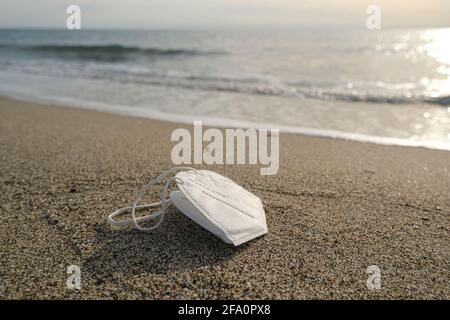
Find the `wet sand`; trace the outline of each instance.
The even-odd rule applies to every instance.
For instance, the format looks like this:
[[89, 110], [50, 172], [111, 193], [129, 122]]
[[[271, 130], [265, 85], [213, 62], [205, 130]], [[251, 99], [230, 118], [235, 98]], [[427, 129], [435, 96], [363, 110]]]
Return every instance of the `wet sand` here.
[[[130, 229], [112, 230], [104, 221], [107, 214], [129, 203], [140, 186], [171, 166], [170, 153], [172, 146], [169, 136], [174, 128], [189, 126], [63, 107], [39, 105], [0, 98], [0, 247], [0, 299], [96, 298], [109, 299], [239, 298], [312, 299], [362, 298], [367, 299], [393, 298], [450, 299], [450, 152], [413, 148], [393, 147], [336, 140], [282, 134], [280, 141], [280, 172], [274, 176], [260, 176], [258, 166], [237, 165], [207, 167], [227, 176], [262, 198], [265, 207], [269, 231], [267, 235], [236, 248], [225, 244], [174, 209], [170, 209], [162, 226], [150, 235]], [[81, 290], [66, 289], [66, 268], [73, 264], [81, 267]], [[381, 290], [370, 290], [366, 287], [367, 267], [377, 265], [381, 270]], [[149, 193], [149, 198], [157, 196], [156, 189]]]

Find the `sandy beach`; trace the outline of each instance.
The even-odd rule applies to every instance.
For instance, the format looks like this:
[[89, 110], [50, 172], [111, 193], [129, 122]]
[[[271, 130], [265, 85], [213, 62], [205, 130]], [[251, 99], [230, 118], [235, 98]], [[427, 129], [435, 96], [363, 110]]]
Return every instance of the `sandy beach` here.
[[[260, 176], [258, 166], [236, 165], [206, 167], [229, 177], [262, 199], [266, 212], [269, 234], [236, 248], [227, 245], [172, 208], [160, 228], [149, 234], [130, 229], [113, 230], [105, 223], [107, 214], [131, 202], [135, 191], [162, 171], [171, 167], [171, 131], [184, 125], [55, 106], [44, 106], [1, 98], [0, 105], [0, 298], [5, 299], [95, 298], [106, 299], [200, 299], [232, 298], [255, 299], [345, 299], [352, 298], [375, 299], [450, 299], [450, 152], [387, 146], [291, 135], [280, 135], [280, 170], [276, 176]], [[73, 291], [66, 289], [66, 267], [77, 264], [81, 268], [82, 289]], [[365, 286], [369, 275], [366, 271], [370, 265], [378, 265], [382, 274], [381, 290], [370, 290]], [[155, 199], [158, 190], [154, 189], [148, 196]]]

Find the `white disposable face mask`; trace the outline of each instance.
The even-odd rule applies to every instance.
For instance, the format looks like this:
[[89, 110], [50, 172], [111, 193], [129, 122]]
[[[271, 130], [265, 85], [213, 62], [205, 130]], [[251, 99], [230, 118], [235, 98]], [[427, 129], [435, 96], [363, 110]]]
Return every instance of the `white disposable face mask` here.
[[[123, 226], [132, 225], [142, 231], [150, 231], [158, 227], [162, 222], [166, 213], [167, 207], [173, 203], [177, 209], [195, 222], [227, 243], [237, 246], [264, 234], [268, 233], [265, 214], [261, 200], [256, 196], [227, 178], [209, 170], [197, 170], [186, 167], [175, 167], [164, 172], [151, 182], [144, 186], [137, 196], [132, 206], [120, 209], [110, 214], [107, 219], [108, 223], [115, 226]], [[176, 175], [166, 180], [162, 189], [159, 202], [145, 205], [137, 205], [144, 193], [153, 185], [161, 182], [174, 171], [179, 171]], [[153, 207], [161, 207], [161, 211], [145, 216], [136, 218], [135, 214], [136, 208], [151, 208]], [[140, 222], [152, 220], [159, 218], [158, 222], [153, 226], [146, 228], [139, 226]], [[115, 216], [131, 211], [131, 219], [125, 220], [113, 220]], [[168, 189], [175, 181], [179, 190], [172, 191], [168, 199]]]

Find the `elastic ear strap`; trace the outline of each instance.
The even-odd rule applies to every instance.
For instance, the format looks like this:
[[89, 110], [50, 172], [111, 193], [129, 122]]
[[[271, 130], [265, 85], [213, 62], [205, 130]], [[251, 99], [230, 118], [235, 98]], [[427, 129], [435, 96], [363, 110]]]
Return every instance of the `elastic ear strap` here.
[[141, 231], [147, 232], [156, 229], [163, 222], [167, 207], [167, 203], [171, 204], [170, 199], [167, 199], [167, 195], [169, 186], [177, 179], [173, 177], [167, 180], [161, 192], [161, 200], [159, 203], [161, 206], [161, 210], [153, 215], [152, 219], [160, 216], [160, 218], [156, 224], [150, 227], [141, 227], [138, 222], [135, 215], [135, 211], [138, 203], [144, 192], [140, 192], [132, 205], [131, 210], [132, 221], [135, 228]]
[[[171, 205], [171, 201], [167, 196], [168, 190], [171, 184], [175, 181], [180, 182], [180, 180], [174, 177], [168, 180], [161, 191], [160, 198], [160, 202], [138, 206], [137, 204], [146, 191], [152, 186], [159, 183], [170, 174], [177, 171], [192, 171], [196, 172], [198, 171], [190, 167], [173, 167], [163, 172], [155, 179], [144, 185], [137, 195], [136, 198], [131, 207], [124, 207], [108, 215], [107, 221], [110, 225], [117, 226], [125, 226], [132, 225], [137, 229], [143, 231], [150, 231], [158, 227], [162, 223], [167, 207]], [[136, 218], [135, 212], [137, 208], [148, 208], [157, 207], [161, 205], [161, 210], [149, 215]], [[147, 228], [141, 227], [138, 223], [151, 220], [160, 217], [159, 221], [154, 226]], [[113, 218], [120, 214], [131, 211], [131, 218], [124, 220], [116, 220]]]
[[[125, 207], [118, 210], [112, 213], [107, 216], [107, 221], [110, 225], [115, 226], [126, 226], [133, 225], [133, 221], [132, 218], [123, 220], [115, 220], [114, 217], [115, 217], [122, 214], [127, 212], [131, 212], [132, 208], [132, 206], [128, 207]], [[152, 220], [160, 216], [161, 212], [160, 211], [156, 212], [156, 213], [141, 217], [137, 217], [136, 219], [138, 223]], [[136, 209], [141, 209], [157, 207], [162, 205], [162, 202], [157, 202], [155, 203], [136, 206]], [[166, 203], [170, 206], [170, 199], [166, 199]]]

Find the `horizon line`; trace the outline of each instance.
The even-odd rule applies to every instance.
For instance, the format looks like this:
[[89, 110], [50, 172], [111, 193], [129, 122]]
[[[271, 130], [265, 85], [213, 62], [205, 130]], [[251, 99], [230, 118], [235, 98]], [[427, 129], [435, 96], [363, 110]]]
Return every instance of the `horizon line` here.
[[[330, 28], [349, 29], [367, 29], [365, 25], [361, 26], [355, 25], [332, 25], [328, 26], [324, 25], [310, 25], [288, 26], [275, 26], [271, 27], [263, 26], [251, 26], [229, 27], [221, 27], [217, 26], [213, 27], [185, 27], [187, 28], [179, 27], [88, 27], [75, 30], [70, 30], [64, 27], [48, 26], [0, 26], [0, 30], [46, 30], [65, 31], [63, 30], [72, 31], [105, 31], [109, 30], [114, 31], [187, 31], [204, 31], [249, 30], [285, 30], [308, 29], [326, 29]], [[450, 26], [440, 25], [429, 25], [425, 26], [409, 25], [400, 26], [392, 25], [390, 26], [383, 26], [381, 30], [376, 30], [380, 32], [384, 29], [448, 29]]]

